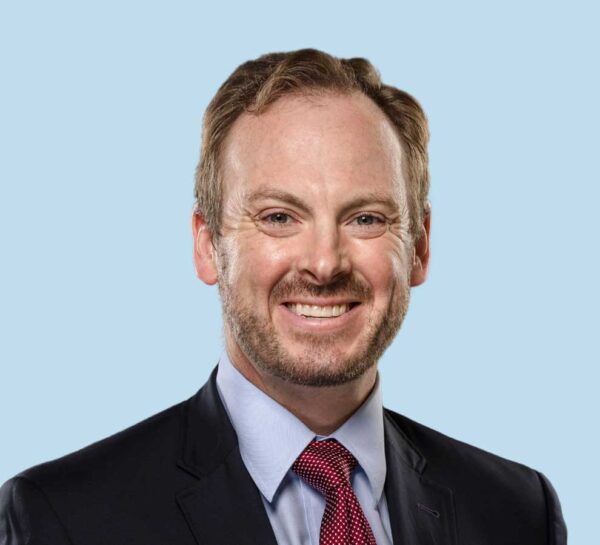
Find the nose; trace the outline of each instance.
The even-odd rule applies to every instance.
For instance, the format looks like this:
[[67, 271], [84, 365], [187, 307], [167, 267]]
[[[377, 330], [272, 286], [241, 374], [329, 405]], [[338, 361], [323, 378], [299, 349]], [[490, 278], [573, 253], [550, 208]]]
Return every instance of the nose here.
[[299, 262], [299, 272], [308, 280], [314, 283], [325, 285], [350, 272], [351, 265], [346, 245], [336, 225], [316, 225], [311, 231], [308, 239], [304, 245]]

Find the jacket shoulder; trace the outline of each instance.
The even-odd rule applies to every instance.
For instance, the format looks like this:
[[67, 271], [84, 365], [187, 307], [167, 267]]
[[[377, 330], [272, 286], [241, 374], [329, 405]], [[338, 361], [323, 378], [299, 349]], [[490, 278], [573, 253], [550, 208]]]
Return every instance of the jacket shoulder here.
[[535, 520], [539, 521], [540, 531], [548, 536], [547, 543], [554, 545], [566, 545], [566, 529], [558, 498], [551, 484], [543, 474], [523, 464], [510, 460], [450, 437], [399, 414], [386, 409], [386, 415], [423, 458], [425, 462], [423, 477], [439, 483], [452, 490], [457, 512], [472, 519], [477, 514], [475, 518], [490, 523], [495, 516], [494, 511], [501, 512], [508, 508], [514, 519], [514, 532], [522, 530]]
[[110, 480], [112, 475], [136, 472], [136, 468], [148, 463], [160, 463], [160, 459], [167, 457], [172, 461], [175, 449], [180, 445], [181, 423], [186, 400], [160, 412], [110, 436], [93, 443], [83, 448], [61, 457], [32, 467], [20, 473], [15, 477], [25, 479], [44, 488], [68, 483], [72, 484], [89, 482], [93, 477]]
[[25, 543], [46, 543], [56, 545], [66, 545], [71, 543], [66, 531], [44, 494], [37, 485], [24, 477], [16, 477], [6, 482], [0, 489], [0, 544], [5, 545]]
[[402, 415], [386, 409], [386, 413], [427, 462], [426, 467], [427, 474], [453, 473], [458, 472], [463, 475], [471, 469], [473, 473], [481, 473], [501, 476], [504, 480], [513, 478], [520, 479], [531, 479], [535, 471], [525, 465], [507, 459], [451, 437], [408, 418]]
[[[171, 407], [124, 430], [65, 456], [27, 469], [6, 483], [0, 490], [0, 543], [27, 543], [25, 537], [39, 535], [45, 537], [31, 542], [52, 544], [85, 543], [93, 545], [120, 540], [105, 538], [119, 532], [137, 536], [135, 543], [168, 543], [181, 541], [180, 533], [187, 534], [175, 521], [180, 521], [181, 514], [174, 499], [177, 493], [195, 483], [195, 478], [178, 466], [190, 399]], [[13, 533], [12, 542], [8, 531]]]

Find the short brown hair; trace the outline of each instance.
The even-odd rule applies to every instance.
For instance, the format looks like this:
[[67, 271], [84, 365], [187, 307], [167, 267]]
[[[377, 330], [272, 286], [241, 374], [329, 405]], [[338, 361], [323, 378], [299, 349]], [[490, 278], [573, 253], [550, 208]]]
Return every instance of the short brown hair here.
[[342, 59], [314, 49], [304, 49], [290, 52], [267, 54], [239, 66], [221, 86], [207, 108], [204, 116], [201, 154], [195, 177], [196, 211], [202, 215], [212, 233], [218, 234], [220, 229], [222, 201], [222, 182], [220, 174], [220, 156], [224, 141], [235, 120], [245, 111], [258, 115], [279, 98], [289, 94], [331, 92], [344, 94], [362, 92], [376, 103], [391, 121], [396, 130], [407, 158], [406, 162], [411, 233], [418, 237], [423, 219], [428, 210], [427, 198], [429, 186], [428, 157], [427, 146], [429, 135], [426, 116], [420, 105], [411, 95], [397, 88], [383, 84], [377, 71], [368, 60], [361, 58]]

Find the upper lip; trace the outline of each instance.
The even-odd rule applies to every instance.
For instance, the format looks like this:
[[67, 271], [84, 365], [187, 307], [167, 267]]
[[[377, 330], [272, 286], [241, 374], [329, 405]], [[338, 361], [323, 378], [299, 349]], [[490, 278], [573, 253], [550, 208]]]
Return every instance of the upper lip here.
[[300, 297], [298, 298], [293, 298], [287, 299], [281, 303], [284, 304], [297, 304], [315, 306], [331, 306], [347, 304], [356, 304], [361, 302], [357, 300], [349, 298], [318, 298], [320, 299], [312, 298]]

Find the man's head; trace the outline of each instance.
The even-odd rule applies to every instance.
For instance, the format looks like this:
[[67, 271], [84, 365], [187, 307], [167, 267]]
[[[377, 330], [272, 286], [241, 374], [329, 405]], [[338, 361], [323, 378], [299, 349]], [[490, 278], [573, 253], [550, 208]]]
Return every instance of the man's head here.
[[259, 115], [282, 96], [335, 94], [348, 95], [356, 93], [364, 94], [377, 104], [393, 125], [405, 154], [405, 175], [407, 180], [411, 229], [412, 234], [418, 237], [424, 216], [428, 211], [429, 176], [427, 147], [429, 135], [426, 117], [418, 102], [409, 94], [392, 86], [384, 84], [374, 66], [364, 58], [340, 59], [318, 50], [306, 49], [291, 52], [267, 54], [239, 66], [221, 86], [207, 108], [204, 118], [201, 155], [196, 172], [195, 187], [196, 205], [213, 233], [220, 233], [222, 205], [222, 179], [221, 159], [224, 143], [233, 124], [243, 112]]
[[207, 283], [218, 282], [223, 304], [227, 346], [232, 357], [245, 360], [256, 370], [297, 384], [330, 385], [351, 381], [373, 367], [399, 328], [407, 308], [410, 287], [425, 279], [428, 258], [427, 159], [427, 128], [424, 113], [408, 94], [381, 83], [373, 67], [363, 59], [340, 60], [312, 49], [290, 53], [268, 55], [240, 66], [217, 92], [205, 115], [202, 154], [196, 181], [197, 210], [193, 221], [197, 243], [195, 260], [199, 276]]

